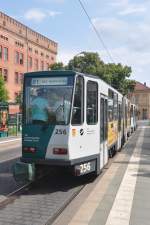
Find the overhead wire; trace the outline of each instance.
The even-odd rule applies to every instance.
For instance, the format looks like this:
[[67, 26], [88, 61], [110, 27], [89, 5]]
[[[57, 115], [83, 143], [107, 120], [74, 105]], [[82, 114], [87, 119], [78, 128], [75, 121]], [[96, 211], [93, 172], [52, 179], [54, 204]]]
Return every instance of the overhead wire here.
[[115, 61], [114, 61], [112, 56], [105, 43], [103, 40], [102, 36], [97, 29], [88, 13], [82, 1], [80, 0], [78, 0], [78, 1], [80, 5], [87, 17], [95, 32], [98, 38], [106, 52], [108, 56], [113, 63], [115, 63]]

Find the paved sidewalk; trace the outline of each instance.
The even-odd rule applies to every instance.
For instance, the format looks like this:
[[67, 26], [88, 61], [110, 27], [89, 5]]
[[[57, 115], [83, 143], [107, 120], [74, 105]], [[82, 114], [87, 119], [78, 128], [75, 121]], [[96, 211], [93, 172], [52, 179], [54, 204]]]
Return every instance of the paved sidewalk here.
[[[133, 135], [128, 142], [121, 153], [119, 153], [112, 164], [102, 177], [88, 196], [78, 209], [74, 214], [71, 220], [66, 223], [62, 222], [64, 220], [63, 216], [54, 224], [65, 225], [63, 224], [74, 225], [150, 225], [150, 157], [150, 126], [144, 126], [139, 128]], [[64, 213], [67, 219], [67, 211], [70, 212], [69, 206], [65, 213]]]

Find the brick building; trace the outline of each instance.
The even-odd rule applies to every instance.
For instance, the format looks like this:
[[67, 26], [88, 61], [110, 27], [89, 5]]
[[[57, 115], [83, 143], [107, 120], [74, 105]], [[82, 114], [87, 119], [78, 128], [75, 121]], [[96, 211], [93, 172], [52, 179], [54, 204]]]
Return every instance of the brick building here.
[[19, 22], [12, 18], [1, 12], [0, 13], [0, 72], [3, 76], [6, 83], [6, 86], [9, 92], [9, 101], [14, 102], [16, 97], [19, 93], [21, 89], [21, 86], [24, 72], [35, 71], [40, 71], [47, 70], [50, 64], [56, 63], [57, 47], [57, 43], [34, 31], [28, 27]]
[[140, 120], [150, 119], [150, 89], [146, 84], [146, 83], [143, 84], [139, 82], [136, 82], [135, 89], [134, 87], [134, 91], [133, 93], [129, 95], [130, 100], [131, 98], [132, 103], [136, 104], [138, 107], [138, 116]]

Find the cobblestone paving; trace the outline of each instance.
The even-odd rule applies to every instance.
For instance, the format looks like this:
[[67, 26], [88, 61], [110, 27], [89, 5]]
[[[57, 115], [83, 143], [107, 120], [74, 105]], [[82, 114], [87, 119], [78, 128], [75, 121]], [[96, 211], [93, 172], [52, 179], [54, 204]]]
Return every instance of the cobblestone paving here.
[[[15, 147], [9, 147], [9, 149], [1, 151], [6, 145], [0, 145], [0, 196], [6, 196], [7, 195], [15, 190], [20, 187], [20, 185], [16, 183], [13, 177], [12, 172], [12, 167], [15, 163], [18, 159], [19, 161], [19, 157], [21, 154], [21, 148]], [[1, 197], [0, 198], [0, 203], [1, 201]]]
[[72, 182], [71, 178], [66, 176], [60, 178], [58, 175], [55, 179], [51, 177], [43, 179], [39, 184], [37, 183], [32, 189], [32, 190], [25, 194], [17, 197], [14, 201], [6, 206], [0, 210], [0, 225], [45, 225], [48, 220], [52, 219], [54, 215], [56, 215], [61, 208], [68, 203], [68, 202], [74, 195], [80, 191], [83, 186], [84, 180], [80, 179], [76, 179]]

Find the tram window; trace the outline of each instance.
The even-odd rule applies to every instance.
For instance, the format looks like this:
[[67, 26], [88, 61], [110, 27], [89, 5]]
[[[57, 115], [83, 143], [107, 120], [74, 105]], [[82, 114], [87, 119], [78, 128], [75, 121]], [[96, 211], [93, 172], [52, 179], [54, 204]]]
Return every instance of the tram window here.
[[114, 93], [114, 120], [118, 120], [118, 94]]
[[104, 128], [105, 132], [104, 139], [107, 140], [108, 136], [108, 103], [107, 99], [105, 99], [104, 112]]
[[79, 125], [83, 123], [84, 121], [84, 81], [83, 77], [79, 76], [78, 76], [76, 80], [76, 84], [75, 91], [73, 107], [72, 116], [72, 125]]
[[118, 130], [121, 131], [121, 123], [122, 115], [121, 104], [119, 104], [119, 117], [118, 126]]
[[100, 111], [100, 135], [101, 133], [100, 137], [100, 141], [103, 142], [105, 137], [104, 138], [105, 133], [104, 128], [104, 98], [101, 98]]
[[[67, 85], [60, 84], [56, 85], [50, 84], [52, 85], [36, 85], [36, 82], [31, 83], [33, 82], [31, 81], [41, 81], [40, 78], [32, 78], [30, 79], [26, 78], [25, 85], [25, 92], [24, 90], [25, 96], [25, 123], [28, 124], [41, 125], [46, 126], [50, 124], [57, 125], [68, 125], [70, 120], [71, 105], [73, 88], [73, 79], [71, 78], [63, 77], [65, 78], [62, 78], [67, 80]], [[49, 78], [44, 77], [44, 79], [46, 80]], [[51, 80], [54, 79], [53, 77]]]
[[87, 118], [87, 124], [89, 125], [93, 125], [97, 123], [98, 119], [98, 87], [97, 83], [92, 81], [88, 81], [87, 84], [87, 108], [86, 112]]
[[110, 90], [109, 89], [108, 96], [108, 118], [109, 122], [112, 122], [114, 118], [114, 92]]

